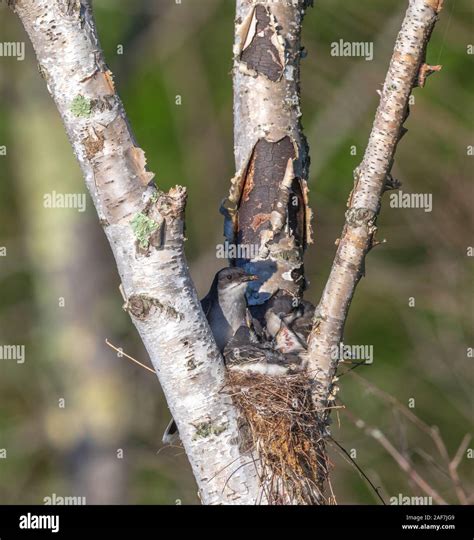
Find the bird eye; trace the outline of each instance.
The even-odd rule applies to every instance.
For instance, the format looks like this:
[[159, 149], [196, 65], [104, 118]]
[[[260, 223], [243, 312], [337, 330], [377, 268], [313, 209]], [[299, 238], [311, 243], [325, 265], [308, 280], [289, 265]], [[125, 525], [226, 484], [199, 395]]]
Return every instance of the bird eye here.
[[227, 278], [229, 281], [233, 278], [232, 277], [231, 275], [228, 275]]

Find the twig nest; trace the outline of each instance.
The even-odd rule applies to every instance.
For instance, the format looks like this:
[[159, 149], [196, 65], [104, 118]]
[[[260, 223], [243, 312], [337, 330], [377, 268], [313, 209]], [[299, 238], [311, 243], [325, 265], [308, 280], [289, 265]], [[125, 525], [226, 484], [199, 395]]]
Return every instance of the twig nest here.
[[242, 427], [243, 447], [248, 451], [254, 451], [257, 455], [261, 485], [269, 504], [324, 504], [324, 498], [320, 488], [327, 476], [327, 465], [325, 456], [323, 439], [324, 427], [313, 405], [310, 382], [305, 374], [301, 373], [279, 377], [235, 371], [229, 371], [226, 389], [241, 412], [246, 425]]

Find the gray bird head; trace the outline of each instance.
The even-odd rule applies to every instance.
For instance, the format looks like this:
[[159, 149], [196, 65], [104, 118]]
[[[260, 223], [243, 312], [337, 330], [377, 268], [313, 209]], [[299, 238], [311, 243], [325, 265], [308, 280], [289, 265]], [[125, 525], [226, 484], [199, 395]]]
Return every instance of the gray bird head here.
[[220, 293], [226, 292], [244, 293], [248, 282], [257, 280], [258, 276], [246, 273], [243, 269], [236, 267], [229, 268], [225, 268], [219, 271], [217, 275], [217, 288]]

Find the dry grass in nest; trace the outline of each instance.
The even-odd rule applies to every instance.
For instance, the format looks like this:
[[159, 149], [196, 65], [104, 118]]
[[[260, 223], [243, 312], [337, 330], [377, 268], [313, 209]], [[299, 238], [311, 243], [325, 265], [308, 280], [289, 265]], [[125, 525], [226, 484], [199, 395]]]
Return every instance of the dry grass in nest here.
[[319, 488], [327, 475], [327, 467], [324, 455], [324, 444], [320, 436], [321, 430], [320, 421], [315, 411], [311, 397], [309, 381], [303, 374], [291, 375], [284, 377], [273, 377], [264, 375], [239, 373], [234, 371], [229, 373], [228, 391], [241, 411], [246, 422], [244, 441], [246, 449], [256, 452], [260, 464], [261, 484], [269, 504], [322, 504], [324, 500]]

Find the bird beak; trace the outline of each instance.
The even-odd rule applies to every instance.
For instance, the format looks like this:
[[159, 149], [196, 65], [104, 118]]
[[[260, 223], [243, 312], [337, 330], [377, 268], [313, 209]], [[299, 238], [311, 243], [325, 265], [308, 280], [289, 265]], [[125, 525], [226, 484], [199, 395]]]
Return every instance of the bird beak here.
[[259, 279], [257, 275], [249, 274], [247, 274], [241, 277], [242, 281], [245, 282], [255, 281]]

